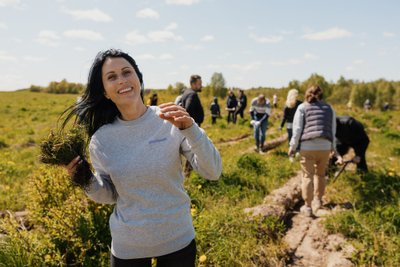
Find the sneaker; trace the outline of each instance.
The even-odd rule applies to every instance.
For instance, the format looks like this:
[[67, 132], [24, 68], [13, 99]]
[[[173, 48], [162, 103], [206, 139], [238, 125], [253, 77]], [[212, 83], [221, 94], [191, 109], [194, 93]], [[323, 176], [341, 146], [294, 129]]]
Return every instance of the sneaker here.
[[313, 212], [316, 212], [318, 210], [322, 207], [322, 201], [319, 199], [314, 199], [312, 202], [312, 208]]
[[259, 151], [259, 154], [263, 155], [266, 154], [261, 148]]
[[255, 146], [254, 151], [258, 153], [260, 151], [258, 147], [256, 147]]
[[312, 211], [311, 207], [309, 207], [305, 205], [304, 205], [300, 208], [300, 212], [306, 216], [307, 217], [311, 217], [312, 215]]
[[289, 160], [292, 164], [294, 161], [294, 157], [293, 156], [289, 156]]
[[296, 152], [295, 155], [296, 160], [297, 159], [300, 158], [300, 152]]

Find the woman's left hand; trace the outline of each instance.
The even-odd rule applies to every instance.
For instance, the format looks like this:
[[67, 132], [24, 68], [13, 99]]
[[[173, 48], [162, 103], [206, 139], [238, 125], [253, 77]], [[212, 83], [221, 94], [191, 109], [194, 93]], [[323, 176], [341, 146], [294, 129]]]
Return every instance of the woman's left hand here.
[[160, 109], [159, 118], [163, 119], [168, 121], [181, 130], [186, 129], [192, 126], [193, 122], [193, 120], [189, 114], [184, 108], [173, 103], [169, 102], [170, 103], [166, 103], [159, 105]]

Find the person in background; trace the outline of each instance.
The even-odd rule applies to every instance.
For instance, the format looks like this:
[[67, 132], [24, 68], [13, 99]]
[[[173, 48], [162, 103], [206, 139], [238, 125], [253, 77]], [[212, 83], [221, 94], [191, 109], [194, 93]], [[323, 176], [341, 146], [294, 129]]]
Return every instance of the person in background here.
[[364, 107], [365, 111], [369, 111], [372, 107], [370, 99], [366, 99], [364, 103]]
[[270, 101], [264, 95], [260, 94], [259, 96], [255, 98], [251, 101], [250, 114], [251, 120], [250, 124], [254, 127], [254, 134], [255, 142], [256, 146], [255, 151], [262, 154], [263, 152], [264, 143], [266, 138], [266, 130], [268, 126], [268, 119], [271, 113]]
[[273, 96], [273, 107], [276, 108], [278, 107], [278, 97], [275, 93]]
[[[108, 220], [112, 237], [111, 248], [111, 266], [151, 266], [151, 259], [156, 257], [158, 266], [195, 266], [196, 252], [195, 234], [190, 210], [191, 201], [183, 186], [184, 178], [182, 174], [181, 155], [190, 160], [193, 167], [202, 177], [212, 180], [218, 179], [221, 173], [221, 159], [219, 153], [205, 133], [192, 119], [185, 109], [172, 103], [168, 103], [158, 106], [147, 106], [143, 103], [142, 76], [134, 59], [129, 55], [119, 50], [112, 49], [98, 53], [90, 70], [87, 86], [80, 102], [72, 108], [63, 125], [74, 115], [81, 113], [90, 141], [89, 150], [94, 172], [89, 179], [89, 185], [84, 192], [94, 201], [107, 204], [115, 204], [113, 212]], [[65, 167], [72, 177], [78, 165], [83, 164], [79, 156]]]
[[239, 98], [237, 109], [235, 113], [235, 119], [236, 121], [239, 114], [242, 119], [244, 118], [244, 111], [247, 106], [247, 96], [245, 95], [243, 90], [239, 90], [238, 100]]
[[158, 102], [158, 97], [157, 93], [154, 93], [150, 99], [151, 100], [150, 103], [151, 106], [157, 106]]
[[202, 81], [201, 76], [197, 75], [192, 75], [190, 78], [190, 85], [191, 87], [186, 89], [182, 95], [181, 101], [182, 105], [182, 107], [186, 109], [186, 110], [195, 121], [199, 127], [200, 127], [204, 120], [204, 112], [198, 93], [200, 93], [202, 89]]
[[220, 108], [218, 102], [218, 98], [214, 96], [213, 101], [210, 106], [211, 115], [212, 119], [212, 124], [215, 124], [218, 117], [220, 117]]
[[[362, 123], [358, 121], [354, 118], [350, 116], [337, 116], [336, 121], [336, 149], [338, 153], [342, 156], [348, 152], [349, 148], [353, 148], [355, 155], [353, 159], [354, 162], [357, 163], [357, 170], [360, 172], [368, 172], [368, 169], [366, 159], [366, 151], [368, 147], [370, 141]], [[343, 160], [341, 159], [337, 161], [338, 164], [342, 164]]]
[[[298, 90], [296, 89], [290, 89], [288, 93], [285, 106], [283, 113], [283, 118], [281, 123], [279, 129], [282, 130], [286, 122], [286, 126], [288, 137], [288, 144], [289, 144], [293, 134], [293, 121], [294, 115], [298, 107], [302, 102], [297, 99], [298, 95]], [[298, 153], [299, 149], [299, 145], [296, 150]], [[292, 162], [292, 158], [290, 158], [291, 160]]]
[[[185, 89], [184, 93], [182, 95], [181, 101], [181, 105], [189, 114], [194, 120], [199, 127], [200, 127], [204, 120], [204, 112], [198, 93], [200, 93], [202, 89], [202, 81], [201, 76], [197, 75], [191, 75], [190, 80], [190, 88]], [[190, 176], [191, 171], [193, 168], [189, 160], [187, 160], [185, 164], [184, 173], [186, 177]]]
[[175, 99], [174, 104], [181, 106], [182, 106], [182, 97], [185, 90], [186, 89], [182, 89], [180, 93]]
[[288, 154], [290, 156], [294, 155], [300, 141], [301, 142], [300, 151], [300, 160], [302, 172], [302, 196], [305, 202], [304, 206], [301, 207], [300, 211], [310, 218], [322, 205], [322, 197], [324, 196], [326, 183], [325, 179], [325, 175], [331, 152], [338, 156], [338, 160], [342, 157], [337, 154], [335, 141], [336, 129], [336, 116], [332, 107], [323, 101], [323, 90], [318, 86], [312, 86], [306, 90], [304, 102], [298, 106], [293, 122], [293, 135], [291, 139]]
[[229, 90], [229, 92], [226, 101], [226, 110], [228, 111], [228, 115], [227, 120], [228, 124], [231, 122], [236, 123], [236, 118], [235, 113], [238, 103], [235, 95], [233, 91], [234, 90]]

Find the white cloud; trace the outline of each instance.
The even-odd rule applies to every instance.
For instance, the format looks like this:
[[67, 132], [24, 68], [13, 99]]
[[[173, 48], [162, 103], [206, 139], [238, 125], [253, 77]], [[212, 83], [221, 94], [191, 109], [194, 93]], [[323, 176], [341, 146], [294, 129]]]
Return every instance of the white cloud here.
[[0, 29], [8, 29], [8, 26], [4, 23], [0, 22]]
[[192, 5], [200, 2], [200, 0], [166, 0], [167, 5], [168, 4], [175, 5]]
[[100, 10], [96, 8], [97, 9], [83, 10], [71, 10], [65, 9], [64, 12], [70, 15], [75, 19], [80, 20], [90, 20], [98, 22], [108, 22], [112, 21], [112, 17]]
[[206, 68], [215, 70], [218, 69], [230, 69], [244, 71], [252, 71], [260, 69], [261, 65], [262, 65], [261, 62], [249, 62], [251, 63], [243, 64], [227, 64], [223, 65], [215, 64], [210, 64], [206, 66], [208, 67]]
[[189, 45], [185, 45], [184, 48], [191, 50], [198, 51], [198, 50], [202, 50], [204, 47], [200, 45], [199, 45], [187, 44]]
[[268, 63], [274, 66], [282, 66], [297, 65], [303, 63], [303, 61], [299, 59], [297, 59], [293, 58], [295, 59], [291, 59], [280, 61], [271, 61]]
[[145, 35], [137, 31], [133, 31], [126, 34], [125, 37], [125, 42], [128, 44], [133, 45], [149, 43], [155, 43], [173, 41], [182, 41], [183, 39], [182, 37], [177, 35], [171, 31], [163, 30], [159, 30], [161, 31], [154, 31], [150, 32]]
[[141, 10], [136, 13], [136, 17], [140, 18], [144, 18], [157, 19], [159, 18], [159, 13], [156, 11], [150, 8], [146, 8]]
[[250, 34], [249, 37], [259, 43], [277, 43], [281, 41], [282, 41], [283, 37], [281, 36], [266, 36], [264, 37], [258, 36], [255, 34]]
[[355, 60], [354, 59], [353, 64], [355, 64], [359, 65], [365, 63], [365, 61], [360, 59], [359, 60]]
[[163, 60], [169, 60], [174, 59], [174, 56], [170, 54], [166, 54], [168, 53], [160, 55], [160, 59]]
[[390, 37], [394, 37], [397, 35], [395, 33], [389, 32], [383, 32], [383, 36], [385, 37], [392, 38]]
[[250, 62], [252, 63], [242, 64], [230, 64], [225, 67], [229, 68], [236, 69], [238, 70], [245, 71], [254, 71], [260, 69], [260, 68], [262, 65], [262, 63], [258, 62]]
[[0, 7], [13, 6], [18, 6], [16, 5], [20, 4], [20, 0], [0, 0]]
[[166, 26], [165, 30], [175, 30], [178, 26], [178, 24], [174, 22], [170, 23], [170, 24]]
[[200, 39], [202, 40], [200, 41], [206, 42], [210, 42], [214, 40], [215, 39], [213, 35], [206, 35]]
[[150, 54], [141, 54], [135, 57], [139, 60], [153, 60], [157, 58], [154, 56], [155, 55]]
[[306, 53], [304, 56], [304, 59], [309, 60], [317, 60], [319, 57], [315, 55], [310, 53]]
[[60, 38], [56, 32], [47, 30], [43, 30], [39, 32], [39, 36], [36, 39], [37, 42], [44, 45], [48, 46], [52, 46], [54, 47], [59, 45], [58, 41]]
[[143, 44], [148, 42], [149, 41], [147, 37], [146, 36], [141, 34], [137, 31], [133, 31], [128, 33], [125, 35], [126, 44], [127, 43], [131, 45]]
[[353, 34], [352, 33], [344, 29], [338, 28], [339, 27], [335, 27], [325, 31], [310, 33], [304, 34], [302, 37], [302, 38], [312, 40], [326, 40], [337, 39], [351, 36]]
[[164, 42], [172, 40], [173, 41], [181, 41], [184, 39], [180, 36], [174, 35], [176, 34], [171, 31], [163, 30], [159, 31], [153, 31], [148, 33], [147, 36], [151, 42]]
[[78, 46], [74, 47], [74, 50], [80, 52], [86, 51], [86, 49], [82, 47]]
[[29, 56], [30, 55], [26, 56], [25, 55], [24, 60], [32, 62], [42, 62], [48, 60], [45, 58], [41, 57]]
[[104, 37], [100, 33], [89, 30], [68, 30], [63, 33], [63, 35], [70, 38], [87, 40], [94, 41], [102, 40], [103, 38]]
[[347, 70], [345, 71], [352, 72], [356, 69], [352, 66], [348, 66], [345, 68]]
[[7, 52], [5, 51], [1, 51], [0, 49], [0, 61], [16, 61], [17, 59], [13, 56]]

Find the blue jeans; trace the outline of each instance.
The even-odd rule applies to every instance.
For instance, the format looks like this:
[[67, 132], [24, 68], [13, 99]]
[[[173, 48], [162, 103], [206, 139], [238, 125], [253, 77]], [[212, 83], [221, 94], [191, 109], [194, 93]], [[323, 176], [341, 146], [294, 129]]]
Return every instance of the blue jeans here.
[[258, 149], [262, 147], [264, 144], [266, 137], [266, 131], [268, 124], [268, 120], [266, 119], [264, 119], [259, 126], [254, 126], [254, 135], [256, 146]]

